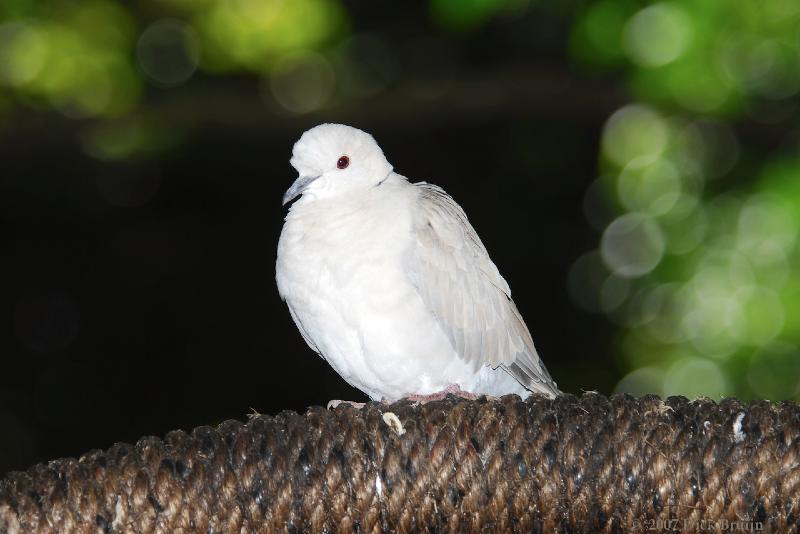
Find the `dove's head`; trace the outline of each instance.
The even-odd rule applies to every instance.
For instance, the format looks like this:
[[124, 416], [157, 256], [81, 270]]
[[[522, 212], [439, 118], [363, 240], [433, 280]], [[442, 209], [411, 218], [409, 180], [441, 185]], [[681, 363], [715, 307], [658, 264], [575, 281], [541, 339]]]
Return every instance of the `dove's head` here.
[[284, 205], [304, 192], [315, 198], [326, 198], [355, 192], [373, 187], [385, 179], [393, 171], [381, 149], [370, 134], [349, 126], [337, 124], [321, 124], [305, 132], [295, 144], [290, 164], [298, 171], [299, 176], [282, 198]]

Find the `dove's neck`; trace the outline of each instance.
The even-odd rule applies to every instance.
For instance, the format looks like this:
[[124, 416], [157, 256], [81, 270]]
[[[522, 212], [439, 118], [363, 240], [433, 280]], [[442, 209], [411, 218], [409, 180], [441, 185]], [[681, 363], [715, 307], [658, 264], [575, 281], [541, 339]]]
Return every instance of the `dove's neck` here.
[[384, 180], [374, 186], [335, 197], [323, 198], [303, 197], [292, 205], [287, 215], [283, 233], [287, 237], [298, 238], [306, 244], [314, 241], [315, 245], [323, 247], [336, 246], [348, 247], [361, 245], [366, 247], [372, 240], [392, 240], [404, 232], [410, 232], [411, 216], [411, 203], [414, 199], [415, 189], [405, 178], [395, 173], [390, 173]]
[[402, 191], [412, 188], [406, 178], [391, 171], [386, 177], [370, 186], [349, 189], [339, 194], [323, 196], [305, 193], [298, 200], [293, 203], [288, 212], [286, 220], [288, 221], [295, 217], [305, 217], [311, 214], [327, 218], [331, 217], [338, 218], [354, 212], [363, 214], [373, 206], [379, 208], [384, 207], [384, 202], [394, 197], [403, 198]]

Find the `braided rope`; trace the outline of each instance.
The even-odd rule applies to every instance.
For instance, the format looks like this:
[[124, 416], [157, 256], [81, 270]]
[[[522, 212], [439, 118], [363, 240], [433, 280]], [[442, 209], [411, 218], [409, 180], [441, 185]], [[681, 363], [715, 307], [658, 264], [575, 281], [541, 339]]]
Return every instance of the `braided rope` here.
[[62, 459], [11, 474], [0, 482], [0, 532], [317, 532], [504, 531], [533, 532], [732, 531], [797, 532], [800, 524], [800, 407], [792, 403], [756, 402], [746, 406], [731, 398], [717, 404], [707, 399], [659, 398], [584, 394], [580, 399], [567, 394], [552, 401], [539, 397], [521, 401], [516, 396], [474, 401], [450, 399], [416, 406], [404, 401], [389, 406], [371, 402], [361, 411], [345, 405], [332, 411], [312, 407], [305, 415], [286, 411], [274, 417], [255, 416], [246, 424], [230, 420], [215, 428], [199, 427], [190, 434], [174, 430], [163, 439], [143, 438], [136, 445], [118, 444], [105, 451], [92, 451], [77, 459]]

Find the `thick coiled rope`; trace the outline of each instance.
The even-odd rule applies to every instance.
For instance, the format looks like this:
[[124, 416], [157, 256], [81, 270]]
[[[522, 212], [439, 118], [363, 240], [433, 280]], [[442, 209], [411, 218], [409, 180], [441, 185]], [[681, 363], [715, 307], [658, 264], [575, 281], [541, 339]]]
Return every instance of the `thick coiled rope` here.
[[234, 421], [186, 432], [173, 431], [163, 439], [145, 437], [135, 445], [118, 444], [106, 451], [92, 451], [77, 459], [62, 459], [11, 474], [0, 483], [0, 532], [413, 532], [627, 532], [642, 531], [723, 532], [734, 530], [796, 532], [800, 523], [800, 408], [792, 403], [721, 401], [619, 396], [608, 399], [595, 393], [577, 398], [568, 394], [553, 400], [535, 397], [522, 402], [517, 396], [473, 401], [450, 399], [421, 405], [369, 403], [362, 411], [344, 405], [331, 412], [317, 407], [305, 412], [253, 417], [246, 424]]

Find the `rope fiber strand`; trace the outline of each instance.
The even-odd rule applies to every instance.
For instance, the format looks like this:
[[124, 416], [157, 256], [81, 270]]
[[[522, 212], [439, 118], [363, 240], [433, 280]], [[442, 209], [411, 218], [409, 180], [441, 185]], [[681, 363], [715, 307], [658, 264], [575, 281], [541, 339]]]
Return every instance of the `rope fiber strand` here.
[[315, 406], [303, 414], [284, 412], [274, 416], [253, 416], [246, 424], [231, 420], [218, 426], [170, 432], [163, 440], [147, 436], [134, 445], [117, 444], [106, 451], [92, 451], [77, 459], [61, 459], [10, 474], [0, 482], [0, 532], [325, 532], [555, 532], [734, 531], [797, 532], [800, 521], [800, 408], [794, 403], [753, 402], [747, 406], [732, 398], [716, 403], [708, 399], [615, 396], [609, 399], [589, 392], [578, 398], [567, 394], [551, 400], [536, 396], [522, 402], [517, 396], [471, 401], [452, 398], [423, 405], [368, 403], [361, 411], [344, 404], [332, 412]]

